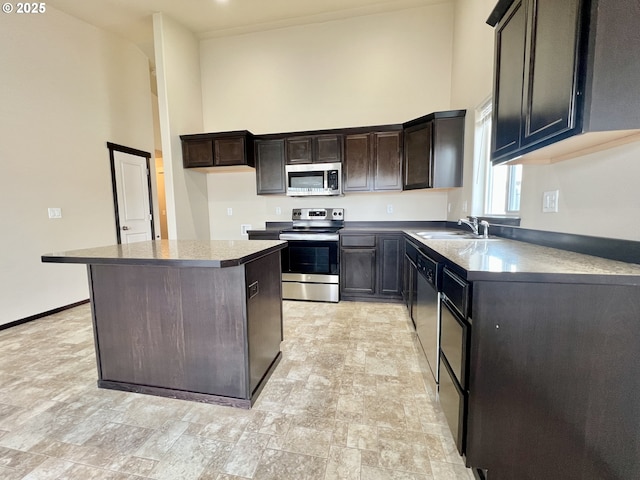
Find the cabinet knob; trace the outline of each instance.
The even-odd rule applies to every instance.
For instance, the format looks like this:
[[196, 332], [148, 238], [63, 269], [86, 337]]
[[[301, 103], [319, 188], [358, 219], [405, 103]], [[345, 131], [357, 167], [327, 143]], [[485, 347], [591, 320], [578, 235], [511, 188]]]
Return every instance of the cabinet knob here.
[[129, 227], [127, 226], [122, 226], [121, 229], [124, 230], [129, 230]]

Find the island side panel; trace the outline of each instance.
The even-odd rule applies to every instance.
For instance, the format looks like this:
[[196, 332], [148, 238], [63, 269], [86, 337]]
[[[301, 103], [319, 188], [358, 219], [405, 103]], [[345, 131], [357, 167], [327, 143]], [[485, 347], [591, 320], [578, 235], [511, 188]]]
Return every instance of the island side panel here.
[[244, 341], [243, 294], [243, 272], [241, 267], [225, 268], [186, 268], [122, 265], [91, 265], [91, 280], [97, 350], [100, 363], [101, 380], [247, 399]]
[[249, 341], [249, 358], [250, 392], [253, 394], [271, 365], [276, 359], [280, 352], [280, 345], [283, 338], [282, 321], [281, 265], [280, 250], [246, 264], [248, 337]]
[[180, 268], [182, 291], [182, 311], [184, 319], [184, 327], [185, 348], [187, 353], [185, 374], [188, 390], [246, 399], [251, 396], [247, 388], [246, 349], [246, 319], [244, 311], [245, 299], [245, 279], [243, 266], [222, 268]]
[[640, 341], [640, 288], [632, 286], [503, 282], [474, 282], [474, 288], [467, 462], [470, 466], [488, 468], [490, 479], [531, 478], [562, 478], [568, 480], [583, 480], [640, 478], [640, 401]]

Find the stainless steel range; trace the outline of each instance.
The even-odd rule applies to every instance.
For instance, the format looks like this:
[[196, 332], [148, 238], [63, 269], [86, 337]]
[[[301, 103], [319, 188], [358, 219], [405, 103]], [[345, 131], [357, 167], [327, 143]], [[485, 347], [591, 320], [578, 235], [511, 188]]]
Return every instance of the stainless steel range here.
[[339, 302], [339, 237], [338, 232], [344, 225], [344, 208], [297, 208], [292, 210], [292, 218], [293, 224], [291, 229], [281, 231], [279, 239], [288, 241], [288, 247], [282, 252], [282, 290], [284, 299], [335, 302]]

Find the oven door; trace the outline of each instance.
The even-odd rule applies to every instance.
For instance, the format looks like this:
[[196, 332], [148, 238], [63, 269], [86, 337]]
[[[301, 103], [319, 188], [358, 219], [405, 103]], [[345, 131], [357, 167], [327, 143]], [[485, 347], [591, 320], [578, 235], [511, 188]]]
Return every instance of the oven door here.
[[288, 246], [283, 250], [282, 257], [282, 273], [307, 274], [334, 275], [339, 275], [338, 242], [334, 241], [312, 240], [288, 240]]
[[305, 300], [339, 302], [339, 249], [337, 241], [310, 240], [288, 240], [288, 246], [281, 252], [282, 265], [283, 299]]

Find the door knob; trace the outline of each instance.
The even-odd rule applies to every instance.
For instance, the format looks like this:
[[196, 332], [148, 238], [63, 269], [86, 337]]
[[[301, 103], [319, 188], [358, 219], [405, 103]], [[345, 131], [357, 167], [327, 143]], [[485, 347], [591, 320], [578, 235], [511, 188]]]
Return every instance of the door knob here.
[[121, 229], [124, 230], [129, 230], [129, 227], [127, 226], [122, 226]]

